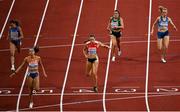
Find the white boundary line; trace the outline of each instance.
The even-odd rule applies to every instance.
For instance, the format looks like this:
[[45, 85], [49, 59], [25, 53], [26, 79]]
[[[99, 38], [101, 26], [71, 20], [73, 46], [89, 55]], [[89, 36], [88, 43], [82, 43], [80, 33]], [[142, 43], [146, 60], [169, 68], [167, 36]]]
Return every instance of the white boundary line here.
[[148, 112], [150, 112], [150, 109], [148, 101], [148, 84], [149, 70], [149, 64], [150, 50], [150, 38], [151, 34], [150, 36], [151, 25], [151, 21], [152, 7], [152, 0], [149, 0], [149, 13], [148, 28], [148, 39], [147, 52], [147, 56], [146, 71], [146, 75], [145, 90], [145, 100], [147, 111]]
[[[65, 47], [69, 47], [73, 46], [69, 44], [60, 44], [58, 45], [59, 44], [55, 45], [43, 46], [38, 47], [41, 49], [52, 48], [59, 48]], [[149, 41], [124, 41], [120, 43], [123, 44], [133, 44], [142, 43], [146, 43]], [[0, 52], [5, 52], [9, 51], [9, 49], [1, 49]], [[176, 39], [178, 40], [170, 40], [170, 42], [180, 42], [180, 39]], [[82, 46], [85, 44], [79, 44], [81, 43], [73, 45], [76, 46], [74, 47], [78, 46]], [[157, 40], [151, 40], [151, 43], [153, 43], [157, 42]], [[25, 48], [21, 48], [22, 50], [26, 50], [30, 48], [26, 47]], [[110, 42], [104, 42], [104, 44], [108, 44]]]
[[[106, 73], [104, 85], [103, 94], [103, 106], [104, 112], [106, 112], [106, 93], [107, 83], [109, 71], [110, 62], [111, 58], [111, 51], [113, 50], [109, 49], [108, 58], [107, 62]], [[114, 10], [118, 9], [117, 8], [118, 0], [115, 0]], [[112, 40], [110, 40], [110, 48], [112, 48]]]
[[28, 69], [27, 67], [24, 77], [23, 82], [22, 82], [20, 90], [18, 96], [16, 107], [16, 112], [19, 112], [19, 106], [22, 93], [25, 83], [28, 71]]
[[73, 52], [74, 47], [77, 33], [78, 28], [81, 15], [83, 3], [84, 0], [81, 0], [80, 7], [79, 8], [79, 12], [77, 20], [75, 29], [73, 37], [72, 45], [71, 48], [68, 62], [66, 71], [64, 80], [61, 92], [60, 103], [60, 111], [63, 112], [63, 96], [65, 88], [66, 82], [67, 82], [67, 78], [70, 66]]
[[[64, 93], [64, 96], [92, 96], [103, 95], [103, 91], [102, 93], [96, 93], [92, 92], [91, 94], [91, 92], [83, 93], [77, 92], [79, 93]], [[114, 92], [111, 92], [107, 93], [106, 91], [106, 95], [117, 95], [115, 96], [122, 95], [145, 95], [145, 93], [143, 92], [116, 92], [118, 93]], [[154, 95], [169, 94], [180, 94], [180, 92], [148, 92], [149, 95]], [[46, 93], [37, 93], [39, 94], [34, 94], [34, 96], [59, 96], [62, 94], [58, 93], [48, 93], [50, 94]], [[19, 95], [20, 94], [13, 94], [9, 93], [11, 94], [0, 94], [0, 97], [15, 97]], [[24, 93], [22, 94], [21, 95], [22, 98], [24, 96], [25, 97], [30, 95], [28, 93]]]
[[0, 35], [0, 39], [1, 39], [5, 28], [8, 21], [10, 15], [15, 2], [15, 0], [13, 0], [10, 8], [7, 16], [4, 24], [1, 31]]
[[[47, 0], [46, 5], [44, 10], [43, 15], [41, 19], [41, 21], [38, 31], [35, 42], [34, 43], [34, 47], [36, 45], [39, 38], [39, 36], [43, 23], [46, 12], [48, 7], [49, 1], [50, 0]], [[27, 75], [28, 69], [28, 68], [27, 66], [26, 72], [24, 76], [24, 77], [21, 87], [17, 101], [16, 110], [16, 112], [19, 112], [19, 105], [22, 93], [25, 83]]]
[[[95, 105], [95, 102], [100, 102], [103, 100], [101, 99], [98, 99], [94, 100], [87, 100], [83, 101], [71, 102], [62, 104], [65, 106], [68, 105], [73, 105], [87, 103], [94, 103]], [[146, 97], [143, 95], [144, 96], [139, 96], [125, 97], [121, 98], [123, 97], [113, 98], [106, 99], [106, 101], [112, 101], [123, 100], [134, 99], [138, 99]], [[47, 105], [34, 107], [33, 109], [38, 109], [47, 108], [59, 106], [59, 104], [54, 104], [50, 105]], [[149, 97], [153, 98], [154, 97], [158, 97], [173, 96], [180, 95], [180, 94], [167, 94], [165, 95], [149, 95]], [[29, 108], [22, 108], [24, 109], [19, 109], [22, 111], [29, 110]]]

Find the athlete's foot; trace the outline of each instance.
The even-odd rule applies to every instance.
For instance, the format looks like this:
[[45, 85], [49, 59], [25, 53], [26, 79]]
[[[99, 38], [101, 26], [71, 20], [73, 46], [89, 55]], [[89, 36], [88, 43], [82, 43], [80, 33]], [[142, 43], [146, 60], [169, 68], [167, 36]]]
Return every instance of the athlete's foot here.
[[113, 63], [115, 60], [115, 56], [113, 56], [112, 59]]
[[118, 56], [119, 56], [123, 53], [121, 51], [118, 51]]
[[32, 110], [33, 106], [33, 102], [30, 102], [29, 104], [29, 108], [31, 108]]
[[15, 66], [13, 64], [11, 67], [11, 71], [15, 71]]
[[98, 90], [97, 86], [94, 86], [93, 89], [93, 91], [97, 93], [98, 91]]
[[168, 62], [163, 58], [161, 58], [161, 61], [164, 63]]

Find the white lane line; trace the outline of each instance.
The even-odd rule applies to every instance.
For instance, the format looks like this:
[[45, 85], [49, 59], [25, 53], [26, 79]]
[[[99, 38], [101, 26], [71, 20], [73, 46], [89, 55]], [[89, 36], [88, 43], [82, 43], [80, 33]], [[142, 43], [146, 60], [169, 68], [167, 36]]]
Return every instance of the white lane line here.
[[[95, 104], [97, 102], [102, 102], [102, 99], [98, 99], [96, 100], [91, 100], [79, 101], [67, 103], [62, 104], [65, 106], [70, 105], [82, 104], [87, 103], [94, 103]], [[142, 95], [144, 96], [139, 96], [127, 97], [111, 98], [105, 100], [107, 101], [112, 101], [123, 100], [138, 99], [144, 98], [146, 96]], [[38, 109], [49, 108], [59, 106], [59, 104], [53, 104], [51, 105], [45, 105], [41, 106], [33, 107], [33, 109]], [[167, 94], [163, 95], [150, 95], [148, 96], [152, 98], [157, 97], [163, 97], [172, 96], [176, 96], [180, 95], [180, 94]], [[20, 111], [31, 110], [28, 108], [24, 108], [19, 110], [22, 110]]]
[[[67, 44], [59, 44], [61, 45], [56, 45], [42, 46], [38, 47], [41, 49], [54, 48], [70, 47], [73, 45]], [[121, 44], [136, 44], [143, 43], [147, 43], [147, 41], [123, 41], [125, 42], [121, 42]], [[170, 40], [170, 42], [180, 42], [180, 39], [175, 39], [177, 40]], [[9, 51], [9, 49], [1, 49], [0, 52], [5, 52]], [[76, 47], [77, 46], [82, 46], [85, 44], [75, 44], [74, 46]], [[151, 43], [153, 43], [157, 42], [157, 40], [151, 40]], [[25, 48], [21, 48], [22, 50], [26, 50], [30, 48], [26, 47]], [[110, 42], [104, 42], [104, 44], [108, 44]]]
[[[77, 92], [79, 93], [64, 93], [64, 96], [92, 96], [103, 95], [103, 91], [102, 93], [83, 93]], [[143, 92], [121, 92], [117, 93], [119, 92], [115, 93], [116, 92], [108, 93], [106, 91], [106, 95], [117, 95], [115, 96], [120, 95], [145, 95], [145, 93]], [[153, 95], [168, 94], [180, 94], [180, 92], [148, 92], [149, 95]], [[37, 93], [39, 94], [34, 94], [34, 96], [59, 96], [62, 94], [58, 93], [48, 93], [50, 94], [46, 93]], [[20, 94], [14, 94], [8, 93], [10, 94], [0, 94], [0, 97], [16, 97]], [[22, 96], [20, 97], [25, 97], [30, 95], [27, 93], [25, 93], [20, 95]]]
[[66, 71], [64, 80], [61, 92], [60, 103], [60, 111], [62, 112], [63, 110], [63, 96], [65, 87], [67, 80], [67, 78], [70, 66], [72, 58], [72, 56], [74, 48], [76, 37], [78, 28], [81, 15], [83, 3], [84, 0], [81, 0], [80, 7], [79, 8], [79, 12], [77, 20], [75, 29], [73, 37], [72, 45], [71, 48], [68, 62]]
[[[110, 62], [111, 58], [111, 49], [109, 49], [108, 57], [106, 71], [105, 80], [104, 84], [103, 95], [103, 106], [104, 112], [106, 112], [106, 93], [107, 83], [109, 71]], [[115, 0], [115, 3], [114, 10], [118, 10], [117, 9], [118, 0]], [[112, 40], [110, 40], [110, 48], [112, 48]]]
[[148, 99], [148, 86], [149, 72], [149, 63], [150, 59], [149, 61], [150, 55], [150, 40], [151, 42], [150, 37], [151, 35], [150, 34], [151, 30], [150, 32], [151, 28], [151, 21], [152, 7], [152, 0], [149, 0], [149, 13], [148, 28], [148, 39], [147, 52], [147, 56], [146, 71], [146, 75], [145, 90], [145, 100], [147, 111], [148, 112], [150, 112], [150, 109]]
[[15, 0], [13, 0], [10, 8], [7, 16], [6, 15], [6, 19], [2, 28], [0, 35], [0, 39], [1, 39], [5, 28], [8, 21], [10, 15], [15, 2]]
[[16, 107], [16, 112], [19, 112], [19, 106], [22, 93], [25, 83], [28, 72], [28, 68], [27, 67], [23, 81], [21, 85], [21, 86], [18, 96]]
[[[43, 15], [41, 19], [41, 21], [37, 34], [36, 39], [34, 43], [34, 45], [35, 47], [39, 38], [39, 36], [43, 23], [46, 12], [48, 7], [49, 1], [50, 0], [47, 0], [46, 3], [45, 9], [44, 10]], [[24, 77], [21, 87], [18, 98], [16, 107], [16, 111], [18, 112], [19, 110], [19, 105], [22, 93], [25, 83], [28, 71], [28, 67], [27, 66], [26, 72], [24, 76]]]
[[34, 43], [34, 46], [36, 46], [38, 41], [39, 37], [42, 27], [44, 20], [47, 10], [49, 4], [49, 0], [47, 0], [46, 5], [44, 10], [43, 15], [41, 19], [40, 25], [37, 33], [36, 39]]

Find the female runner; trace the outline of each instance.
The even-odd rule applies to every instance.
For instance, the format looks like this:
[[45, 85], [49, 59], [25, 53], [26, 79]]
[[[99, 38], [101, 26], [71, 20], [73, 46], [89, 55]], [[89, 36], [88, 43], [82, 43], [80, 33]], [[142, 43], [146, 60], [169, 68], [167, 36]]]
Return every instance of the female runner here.
[[14, 20], [12, 20], [11, 19], [10, 24], [9, 30], [7, 38], [9, 41], [10, 45], [10, 49], [11, 59], [10, 57], [11, 61], [11, 70], [14, 71], [15, 69], [15, 52], [17, 48], [17, 50], [20, 54], [21, 42], [22, 38], [24, 37], [23, 34], [23, 33], [18, 21]]
[[115, 51], [117, 45], [118, 48], [118, 56], [120, 56], [122, 52], [121, 51], [120, 42], [120, 38], [122, 34], [122, 29], [124, 29], [124, 23], [122, 17], [120, 17], [120, 13], [117, 9], [116, 11], [115, 9], [113, 17], [111, 17], [109, 23], [108, 22], [108, 26], [107, 28], [110, 33], [110, 35], [112, 42], [112, 61], [115, 61]]
[[27, 77], [29, 92], [30, 101], [29, 104], [29, 108], [32, 108], [33, 106], [33, 95], [34, 91], [38, 91], [39, 89], [39, 64], [41, 65], [43, 72], [44, 76], [47, 77], [42, 61], [40, 57], [34, 54], [39, 51], [38, 50], [36, 47], [32, 49], [29, 49], [29, 56], [25, 57], [24, 61], [22, 63], [15, 72], [10, 75], [10, 77], [11, 77], [19, 72], [20, 69], [26, 64], [28, 64], [28, 72]]
[[99, 46], [103, 47], [110, 48], [108, 45], [104, 45], [104, 44], [98, 41], [97, 42], [94, 35], [90, 35], [89, 39], [85, 44], [85, 48], [84, 46], [83, 53], [84, 55], [87, 60], [86, 65], [86, 72], [87, 76], [91, 77], [93, 81], [93, 90], [94, 92], [98, 92], [98, 86], [97, 88], [98, 83], [97, 74], [99, 61], [97, 53], [97, 48], [98, 50]]
[[166, 54], [166, 52], [168, 48], [169, 44], [169, 34], [168, 27], [169, 23], [173, 26], [176, 31], [177, 31], [177, 29], [173, 22], [172, 23], [172, 19], [171, 18], [167, 16], [168, 10], [168, 9], [162, 6], [159, 6], [160, 16], [158, 17], [157, 18], [155, 21], [152, 26], [151, 34], [152, 36], [154, 31], [154, 27], [157, 23], [158, 27], [157, 38], [157, 45], [158, 49], [161, 53], [161, 61], [164, 63], [166, 63], [166, 58], [165, 60]]

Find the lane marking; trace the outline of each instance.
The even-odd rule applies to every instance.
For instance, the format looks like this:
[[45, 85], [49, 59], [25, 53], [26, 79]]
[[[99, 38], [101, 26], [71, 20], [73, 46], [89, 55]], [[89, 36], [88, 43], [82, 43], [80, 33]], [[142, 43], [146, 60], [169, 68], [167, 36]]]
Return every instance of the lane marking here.
[[63, 96], [65, 88], [66, 82], [67, 82], [67, 78], [70, 66], [72, 58], [72, 56], [74, 48], [76, 37], [78, 28], [81, 15], [83, 3], [84, 0], [81, 0], [80, 7], [79, 8], [79, 12], [76, 24], [75, 31], [74, 31], [72, 44], [69, 57], [66, 71], [64, 80], [61, 92], [60, 103], [60, 111], [63, 112]]
[[148, 28], [148, 39], [147, 52], [147, 56], [146, 71], [146, 75], [145, 90], [145, 100], [147, 111], [148, 112], [150, 112], [150, 109], [148, 99], [148, 85], [149, 71], [149, 65], [150, 59], [149, 61], [150, 53], [150, 40], [151, 42], [150, 38], [151, 34], [150, 35], [151, 29], [151, 21], [152, 7], [152, 0], [149, 0], [149, 13]]
[[10, 15], [12, 11], [13, 5], [14, 7], [15, 0], [13, 0], [10, 8], [7, 16], [6, 15], [6, 20], [5, 21], [2, 29], [0, 35], [0, 39], [1, 39], [5, 28], [8, 21]]
[[[145, 95], [145, 93], [143, 92], [109, 92], [107, 93], [106, 91], [106, 95], [117, 95], [115, 96], [122, 95]], [[82, 93], [78, 92], [80, 93], [64, 93], [64, 96], [92, 96], [103, 95], [103, 91], [102, 93]], [[148, 92], [149, 95], [159, 95], [163, 94], [161, 95], [170, 94], [180, 94], [180, 92], [173, 91], [171, 92]], [[35, 94], [32, 96], [40, 96], [38, 97], [43, 96], [61, 96], [61, 94], [59, 93], [51, 93], [47, 94], [49, 93], [43, 93], [45, 94], [39, 93], [41, 94]], [[0, 94], [0, 97], [16, 97], [20, 94], [13, 94], [9, 93], [11, 94]], [[24, 93], [20, 95], [22, 96], [20, 97], [26, 97], [30, 95], [28, 93]]]
[[[38, 47], [42, 49], [51, 48], [59, 48], [66, 47], [70, 47], [73, 45], [67, 44], [62, 44], [58, 45], [54, 45], [44, 46], [40, 46]], [[147, 43], [147, 41], [125, 41], [120, 43], [125, 44], [134, 44], [143, 43]], [[175, 39], [177, 40], [170, 40], [170, 42], [180, 42], [180, 39]], [[1, 49], [0, 52], [5, 52], [9, 51], [9, 49]], [[85, 45], [83, 44], [75, 44], [74, 46], [76, 47]], [[26, 50], [30, 48], [24, 47], [26, 48], [21, 48], [22, 50]], [[157, 42], [157, 40], [152, 40], [151, 43], [153, 43]], [[110, 42], [104, 42], [104, 44], [108, 44]]]
[[[47, 9], [49, 4], [49, 0], [47, 0], [46, 3], [45, 9], [44, 9], [42, 18], [41, 19], [40, 25], [37, 33], [36, 39], [34, 43], [34, 46], [36, 46], [37, 42], [38, 41], [40, 32], [42, 28], [43, 23]], [[28, 67], [27, 66], [26, 72], [24, 76], [24, 77], [21, 87], [18, 97], [16, 108], [16, 112], [19, 112], [19, 106], [22, 93], [25, 83], [28, 71]]]
[[[109, 71], [110, 62], [111, 58], [111, 51], [113, 50], [109, 49], [108, 57], [106, 71], [105, 80], [104, 84], [103, 95], [103, 108], [105, 112], [106, 112], [106, 95], [107, 83]], [[114, 10], [118, 10], [117, 9], [118, 0], [115, 0]], [[110, 48], [112, 48], [112, 39], [110, 39]]]
[[[65, 106], [70, 105], [82, 104], [87, 103], [94, 103], [95, 105], [95, 102], [102, 102], [103, 99], [98, 99], [96, 100], [91, 100], [79, 101], [67, 103], [62, 104]], [[123, 100], [138, 99], [144, 98], [145, 96], [144, 95], [142, 96], [129, 97], [125, 97], [121, 98], [123, 97], [115, 98], [111, 98], [105, 100], [107, 101], [112, 101]], [[59, 104], [54, 104], [50, 105], [47, 105], [34, 107], [33, 109], [38, 109], [49, 108], [59, 106]], [[159, 97], [175, 96], [176, 96], [180, 95], [180, 94], [168, 94], [166, 95], [149, 95], [150, 98]], [[24, 108], [19, 110], [22, 110], [20, 111], [31, 110], [28, 108]]]

